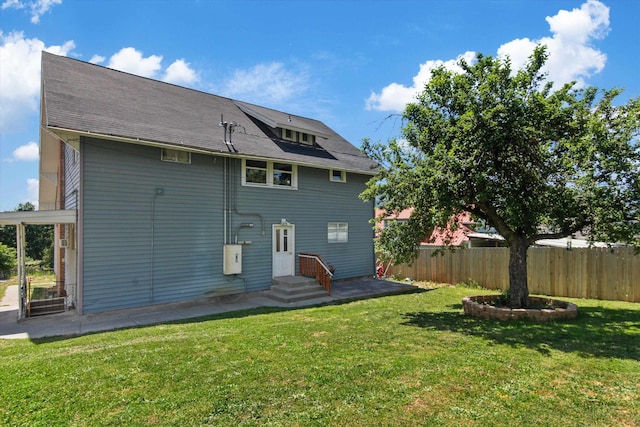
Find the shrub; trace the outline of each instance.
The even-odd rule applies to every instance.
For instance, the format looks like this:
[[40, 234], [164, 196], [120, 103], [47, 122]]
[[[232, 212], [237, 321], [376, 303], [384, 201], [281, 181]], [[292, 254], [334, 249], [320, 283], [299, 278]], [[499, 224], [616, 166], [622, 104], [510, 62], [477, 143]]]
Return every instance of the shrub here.
[[16, 250], [5, 245], [0, 243], [0, 278], [7, 278], [9, 275], [11, 270], [16, 267]]

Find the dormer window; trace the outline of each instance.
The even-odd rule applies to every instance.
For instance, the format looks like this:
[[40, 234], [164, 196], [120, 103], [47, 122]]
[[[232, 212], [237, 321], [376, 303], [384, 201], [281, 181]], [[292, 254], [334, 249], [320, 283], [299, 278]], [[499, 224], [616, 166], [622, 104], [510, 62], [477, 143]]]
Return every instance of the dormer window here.
[[301, 133], [300, 138], [300, 142], [302, 143], [309, 144], [313, 142], [310, 142], [313, 136], [306, 133]]
[[297, 141], [297, 132], [294, 131], [290, 129], [284, 129], [284, 132], [283, 139], [291, 141]]
[[315, 141], [315, 135], [303, 132], [296, 131], [291, 129], [283, 128], [281, 130], [282, 139], [288, 141], [295, 142], [307, 145], [314, 145]]

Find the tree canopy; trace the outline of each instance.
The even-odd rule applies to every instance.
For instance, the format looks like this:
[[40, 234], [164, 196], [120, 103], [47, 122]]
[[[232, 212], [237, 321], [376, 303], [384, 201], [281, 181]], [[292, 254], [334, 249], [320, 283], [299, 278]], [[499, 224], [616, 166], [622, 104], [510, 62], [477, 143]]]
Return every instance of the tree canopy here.
[[[43, 260], [46, 251], [49, 250], [53, 243], [53, 225], [27, 225], [25, 231], [26, 249], [25, 247], [26, 256], [34, 260]], [[12, 248], [16, 248], [16, 226], [9, 225], [0, 227], [0, 243]], [[32, 203], [27, 202], [19, 204], [15, 211], [34, 211], [35, 207]]]
[[385, 143], [364, 141], [363, 150], [381, 165], [378, 174], [370, 180], [362, 198], [375, 201], [389, 216], [408, 208], [414, 208], [409, 221], [380, 231], [377, 248], [392, 255], [397, 262], [410, 262], [414, 259], [418, 242], [436, 227], [456, 227], [457, 214], [468, 212], [492, 226], [504, 237], [510, 249], [510, 306], [520, 307], [529, 305], [526, 271], [526, 249], [539, 239], [565, 237], [580, 232], [595, 240], [639, 245], [640, 225], [640, 98], [629, 100], [625, 105], [613, 106], [620, 89], [600, 90], [594, 87], [578, 88], [572, 83], [556, 88], [541, 70], [547, 59], [546, 47], [538, 46], [522, 68], [513, 71], [510, 60], [477, 54], [475, 62], [458, 61], [462, 72], [454, 72], [441, 67], [433, 70], [432, 77], [414, 103], [408, 104], [403, 114], [404, 124], [402, 138]]

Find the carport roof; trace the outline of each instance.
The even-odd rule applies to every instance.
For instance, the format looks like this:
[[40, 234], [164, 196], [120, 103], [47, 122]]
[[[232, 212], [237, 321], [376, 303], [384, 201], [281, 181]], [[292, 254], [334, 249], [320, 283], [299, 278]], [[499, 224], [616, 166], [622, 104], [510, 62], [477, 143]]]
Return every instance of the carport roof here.
[[22, 211], [0, 212], [0, 225], [16, 225], [20, 224], [27, 225], [66, 224], [76, 224], [76, 210], [51, 210], [49, 211]]

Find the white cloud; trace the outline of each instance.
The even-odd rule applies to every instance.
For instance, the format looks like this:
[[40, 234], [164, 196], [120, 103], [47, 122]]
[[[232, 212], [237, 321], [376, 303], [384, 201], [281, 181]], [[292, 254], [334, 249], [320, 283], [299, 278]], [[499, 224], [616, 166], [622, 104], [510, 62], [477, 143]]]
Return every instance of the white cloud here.
[[609, 33], [609, 8], [597, 0], [589, 0], [579, 8], [571, 11], [561, 10], [554, 16], [545, 18], [550, 25], [551, 37], [544, 37], [539, 40], [517, 39], [502, 45], [498, 50], [498, 56], [502, 57], [509, 56], [514, 69], [520, 68], [526, 61], [537, 44], [547, 45], [549, 57], [543, 71], [548, 73], [548, 79], [558, 86], [575, 80], [579, 88], [585, 85], [585, 79], [602, 71], [606, 62], [606, 55], [600, 51], [592, 47], [591, 42], [595, 39], [602, 39]]
[[47, 12], [48, 12], [51, 7], [62, 3], [62, 0], [40, 0], [31, 2], [30, 6], [31, 6], [32, 15], [31, 22], [35, 24], [39, 23], [41, 16]]
[[56, 54], [66, 56], [75, 46], [74, 41], [68, 41], [60, 46], [45, 46], [44, 42], [36, 38], [27, 39], [22, 32], [12, 32], [6, 36], [0, 31], [0, 76], [0, 131], [15, 130], [25, 121], [25, 117], [38, 112], [38, 103], [40, 87], [40, 68], [41, 54], [43, 50]]
[[591, 38], [602, 39], [609, 33], [609, 8], [602, 3], [596, 0], [589, 0], [578, 9], [573, 9], [572, 11], [560, 10], [557, 15], [550, 17], [546, 17], [546, 21], [549, 23], [551, 32], [568, 44], [587, 44]]
[[2, 4], [1, 8], [4, 10], [9, 8], [18, 9], [23, 9], [25, 6], [21, 0], [7, 0]]
[[106, 58], [103, 56], [97, 55], [93, 55], [89, 61], [89, 63], [95, 64], [99, 64], [105, 61]]
[[30, 202], [34, 205], [36, 210], [38, 210], [39, 192], [39, 180], [34, 178], [28, 178], [27, 181], [27, 187], [26, 191], [27, 195], [21, 202], [22, 203]]
[[141, 52], [132, 47], [125, 47], [113, 55], [109, 60], [107, 67], [118, 70], [138, 75], [145, 77], [154, 78], [161, 68], [162, 56], [152, 55], [145, 58]]
[[15, 149], [12, 153], [12, 157], [5, 160], [9, 162], [20, 161], [27, 161], [27, 162], [39, 160], [39, 145], [35, 142], [32, 141]]
[[[159, 79], [162, 69], [162, 63], [163, 56], [159, 55], [151, 55], [145, 58], [142, 52], [132, 47], [125, 47], [110, 57], [107, 67], [137, 75], [150, 78]], [[186, 85], [197, 82], [199, 79], [197, 72], [183, 59], [178, 59], [166, 68], [162, 74], [162, 80], [169, 83]], [[94, 63], [100, 63], [106, 59], [98, 55], [94, 55], [89, 62]]]
[[426, 83], [430, 80], [432, 70], [441, 66], [452, 71], [462, 71], [456, 63], [462, 58], [471, 63], [474, 59], [476, 53], [468, 51], [462, 55], [455, 59], [446, 61], [438, 60], [430, 60], [420, 65], [419, 73], [413, 77], [413, 85], [408, 87], [398, 83], [392, 83], [387, 86], [379, 93], [373, 92], [366, 101], [366, 110], [391, 111], [402, 111], [407, 103], [414, 101], [416, 96], [422, 91]]
[[189, 84], [197, 82], [199, 80], [197, 75], [195, 71], [191, 68], [189, 64], [182, 59], [180, 59], [175, 61], [166, 69], [163, 81], [176, 84]]
[[6, 0], [2, 5], [2, 9], [24, 9], [28, 7], [31, 13], [31, 22], [35, 24], [39, 23], [41, 16], [48, 12], [54, 5], [62, 4], [62, 0], [37, 0], [33, 1], [15, 0]]
[[[559, 85], [576, 80], [578, 87], [584, 86], [586, 78], [601, 71], [606, 64], [606, 55], [591, 45], [593, 40], [605, 37], [609, 31], [609, 8], [598, 0], [587, 0], [581, 7], [569, 11], [561, 10], [554, 16], [546, 18], [552, 35], [536, 40], [525, 38], [516, 39], [506, 43], [498, 48], [497, 55], [502, 58], [509, 56], [513, 69], [519, 69], [525, 63], [537, 44], [547, 45], [549, 57], [542, 72], [548, 72], [548, 79]], [[391, 83], [378, 92], [372, 92], [365, 105], [367, 110], [388, 111], [401, 112], [408, 103], [414, 101], [430, 78], [431, 69], [443, 65], [449, 69], [455, 69], [456, 60], [430, 60], [421, 65], [418, 74], [413, 77], [413, 85], [407, 86], [397, 83]], [[463, 56], [467, 61], [474, 56], [474, 52], [466, 52]]]
[[221, 91], [225, 96], [240, 98], [256, 103], [272, 104], [276, 104], [295, 97], [300, 94], [308, 90], [309, 86], [307, 73], [303, 71], [293, 72], [286, 69], [282, 63], [274, 62], [259, 64], [247, 70], [237, 70], [231, 78], [225, 82], [224, 87]]
[[[0, 96], [0, 132], [17, 131], [29, 118], [38, 113], [40, 88], [41, 62], [41, 52], [45, 51], [62, 56], [68, 56], [75, 47], [74, 41], [70, 40], [61, 45], [45, 46], [44, 42], [36, 38], [27, 39], [22, 32], [12, 32], [6, 35], [0, 31]], [[127, 47], [114, 54], [109, 60], [108, 67], [146, 77], [157, 78], [160, 72], [162, 56], [152, 55], [148, 57], [143, 57], [142, 53], [131, 47]], [[185, 60], [181, 59], [171, 64], [164, 73], [164, 80], [172, 83], [185, 84], [193, 83], [198, 81], [198, 75]], [[104, 62], [105, 58], [95, 54], [89, 62], [96, 63]]]

